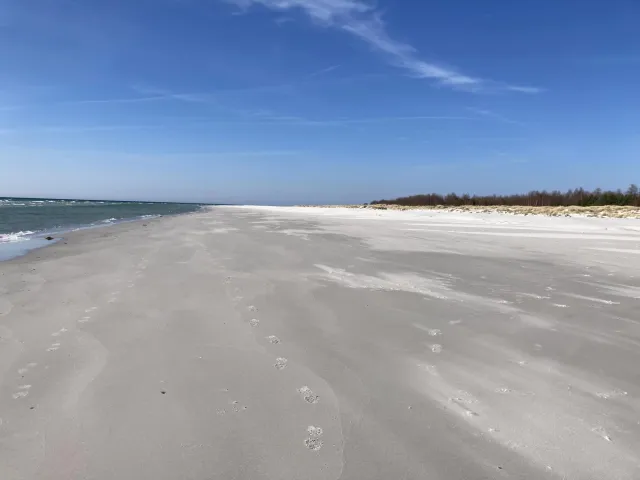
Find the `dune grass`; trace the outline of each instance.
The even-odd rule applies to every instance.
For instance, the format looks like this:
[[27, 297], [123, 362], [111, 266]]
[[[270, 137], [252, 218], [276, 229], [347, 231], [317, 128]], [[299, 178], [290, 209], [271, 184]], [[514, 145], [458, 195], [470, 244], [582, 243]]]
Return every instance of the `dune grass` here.
[[449, 206], [442, 205], [430, 206], [411, 206], [379, 204], [371, 205], [329, 205], [319, 206], [303, 205], [309, 207], [342, 208], [377, 210], [394, 210], [398, 211], [415, 210], [433, 210], [453, 212], [484, 213], [498, 213], [518, 215], [537, 215], [557, 217], [571, 217], [575, 216], [609, 218], [635, 218], [640, 219], [640, 207], [611, 205], [597, 206], [559, 206], [555, 207], [543, 206]]

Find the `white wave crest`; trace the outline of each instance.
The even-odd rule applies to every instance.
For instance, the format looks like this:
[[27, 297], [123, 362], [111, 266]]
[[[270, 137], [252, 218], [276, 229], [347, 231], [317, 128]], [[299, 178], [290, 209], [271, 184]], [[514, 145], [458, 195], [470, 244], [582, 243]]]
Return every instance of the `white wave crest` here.
[[28, 236], [36, 233], [32, 231], [21, 231], [7, 234], [0, 234], [0, 243], [9, 243], [29, 240]]

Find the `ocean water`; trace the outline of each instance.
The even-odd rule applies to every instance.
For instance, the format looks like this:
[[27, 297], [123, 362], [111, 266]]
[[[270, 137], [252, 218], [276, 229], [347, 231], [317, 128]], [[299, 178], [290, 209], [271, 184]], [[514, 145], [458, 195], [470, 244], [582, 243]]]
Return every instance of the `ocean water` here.
[[81, 200], [70, 200], [15, 198], [0, 197], [0, 261], [25, 253], [29, 250], [46, 244], [45, 236], [55, 236], [72, 230], [110, 225], [126, 221], [192, 212], [200, 209], [203, 205], [191, 204]]

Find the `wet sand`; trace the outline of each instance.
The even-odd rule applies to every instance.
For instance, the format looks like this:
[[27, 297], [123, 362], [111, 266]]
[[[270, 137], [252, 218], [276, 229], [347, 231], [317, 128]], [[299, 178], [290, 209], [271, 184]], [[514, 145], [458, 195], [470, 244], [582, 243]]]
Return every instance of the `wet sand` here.
[[0, 265], [0, 477], [4, 480], [60, 479], [443, 479], [640, 479], [640, 225], [637, 220], [521, 217], [497, 214], [371, 211], [302, 208], [218, 207], [205, 212], [69, 234], [64, 241]]

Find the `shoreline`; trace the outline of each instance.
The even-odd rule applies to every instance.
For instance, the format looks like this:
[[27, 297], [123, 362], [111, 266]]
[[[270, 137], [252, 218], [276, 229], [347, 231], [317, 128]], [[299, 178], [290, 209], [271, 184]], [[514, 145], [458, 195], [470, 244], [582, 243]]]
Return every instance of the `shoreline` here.
[[[148, 224], [164, 218], [171, 218], [176, 216], [189, 215], [207, 210], [205, 205], [199, 210], [182, 213], [163, 215], [156, 215], [149, 217], [139, 217], [135, 218], [118, 220], [111, 223], [97, 224], [93, 224], [78, 227], [74, 226], [67, 229], [62, 228], [57, 230], [53, 230], [42, 232], [38, 232], [24, 240], [6, 242], [0, 243], [0, 264], [6, 263], [19, 258], [23, 258], [34, 252], [40, 251], [44, 249], [49, 249], [70, 238], [74, 238], [80, 234], [92, 231], [101, 231], [125, 225], [134, 224], [140, 222], [144, 222]], [[46, 240], [46, 236], [52, 236], [54, 240]]]
[[[0, 260], [0, 266], [7, 266], [21, 264], [27, 264], [36, 260], [46, 260], [57, 257], [61, 253], [65, 253], [69, 252], [76, 246], [102, 238], [106, 236], [111, 236], [121, 233], [125, 233], [138, 227], [138, 223], [142, 220], [132, 220], [132, 221], [109, 225], [101, 226], [94, 228], [68, 231], [51, 241], [46, 241], [44, 244], [30, 248], [23, 253], [11, 257], [4, 260]], [[152, 219], [148, 223], [161, 221], [163, 217]]]

